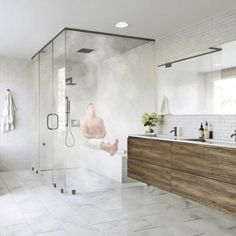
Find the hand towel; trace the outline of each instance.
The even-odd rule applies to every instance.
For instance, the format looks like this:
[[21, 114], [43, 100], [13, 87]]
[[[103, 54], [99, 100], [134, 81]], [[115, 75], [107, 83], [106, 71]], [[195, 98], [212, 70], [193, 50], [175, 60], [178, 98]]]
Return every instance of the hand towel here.
[[7, 91], [6, 98], [2, 114], [1, 121], [1, 128], [3, 132], [7, 132], [13, 130], [14, 130], [15, 126], [15, 115], [16, 107], [14, 103], [13, 98], [10, 91]]
[[165, 95], [162, 100], [161, 109], [162, 110], [160, 110], [162, 115], [166, 115], [170, 114], [169, 107], [169, 101], [167, 97]]

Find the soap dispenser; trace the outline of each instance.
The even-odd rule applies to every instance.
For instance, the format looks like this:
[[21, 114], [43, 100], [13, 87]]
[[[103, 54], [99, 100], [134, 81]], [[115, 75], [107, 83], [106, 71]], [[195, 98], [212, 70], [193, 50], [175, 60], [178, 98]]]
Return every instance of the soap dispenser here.
[[209, 139], [209, 130], [208, 123], [206, 120], [205, 124], [204, 133], [204, 137], [205, 139]]
[[213, 129], [211, 123], [210, 123], [208, 128], [209, 130], [209, 139], [213, 139]]
[[204, 139], [204, 130], [202, 122], [201, 125], [199, 129], [199, 139]]

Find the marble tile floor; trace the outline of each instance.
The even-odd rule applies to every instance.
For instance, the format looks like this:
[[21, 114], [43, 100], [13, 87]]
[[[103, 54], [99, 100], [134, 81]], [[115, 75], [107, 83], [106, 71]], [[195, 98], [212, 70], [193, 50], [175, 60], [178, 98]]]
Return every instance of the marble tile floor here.
[[120, 183], [95, 172], [84, 168], [76, 168], [74, 169], [67, 169], [66, 172], [66, 178], [65, 175], [65, 171], [59, 170], [55, 170], [52, 172], [51, 170], [47, 171], [41, 171], [40, 174], [47, 184], [51, 184], [52, 180], [57, 183], [58, 188], [64, 188], [65, 186], [65, 181], [66, 183], [67, 190], [69, 193], [73, 189], [80, 193], [95, 192], [114, 190], [121, 185], [120, 184]]
[[157, 188], [136, 183], [122, 184], [118, 184], [113, 188], [107, 191], [81, 193], [76, 195], [62, 194], [57, 190], [51, 187], [43, 177], [30, 171], [18, 171], [14, 172], [0, 172], [0, 236], [28, 236], [32, 235], [45, 236], [63, 236], [67, 235], [84, 236], [172, 236], [225, 236], [236, 235], [236, 217], [221, 212], [204, 206], [173, 194], [163, 191]]

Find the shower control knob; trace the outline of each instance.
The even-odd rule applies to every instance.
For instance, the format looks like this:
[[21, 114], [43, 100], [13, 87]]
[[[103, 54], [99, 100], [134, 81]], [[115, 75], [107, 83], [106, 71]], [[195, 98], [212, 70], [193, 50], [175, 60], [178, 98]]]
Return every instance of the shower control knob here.
[[42, 142], [42, 146], [46, 146], [46, 145], [45, 141], [43, 144]]

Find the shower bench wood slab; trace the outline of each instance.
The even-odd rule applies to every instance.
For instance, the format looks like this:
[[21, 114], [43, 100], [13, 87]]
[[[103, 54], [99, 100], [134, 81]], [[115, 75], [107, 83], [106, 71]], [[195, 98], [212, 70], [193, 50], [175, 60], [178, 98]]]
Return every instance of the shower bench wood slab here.
[[139, 137], [130, 137], [128, 139], [128, 176], [139, 181], [146, 183], [188, 198], [211, 207], [216, 208], [231, 214], [236, 215], [236, 148], [212, 146], [195, 143], [177, 142], [173, 140], [166, 141], [155, 139]]

